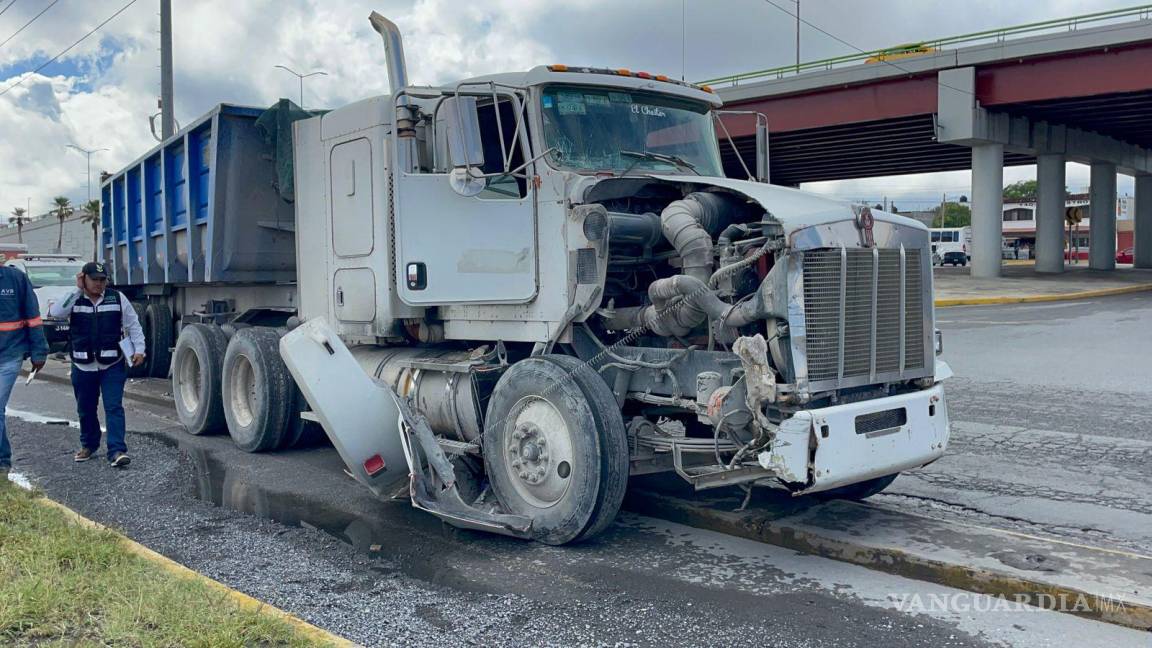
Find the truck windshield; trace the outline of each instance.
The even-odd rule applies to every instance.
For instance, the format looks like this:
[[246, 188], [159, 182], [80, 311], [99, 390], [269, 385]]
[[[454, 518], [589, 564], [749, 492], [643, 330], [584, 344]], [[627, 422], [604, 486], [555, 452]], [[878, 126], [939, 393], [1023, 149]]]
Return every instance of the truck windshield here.
[[660, 94], [612, 88], [564, 85], [544, 88], [541, 98], [545, 147], [556, 149], [548, 157], [553, 166], [581, 171], [622, 173], [640, 171], [712, 176], [723, 176], [715, 132], [708, 106], [704, 103]]
[[30, 264], [25, 266], [26, 272], [30, 282], [35, 288], [47, 286], [76, 286], [76, 276], [80, 271], [83, 265], [34, 265]]

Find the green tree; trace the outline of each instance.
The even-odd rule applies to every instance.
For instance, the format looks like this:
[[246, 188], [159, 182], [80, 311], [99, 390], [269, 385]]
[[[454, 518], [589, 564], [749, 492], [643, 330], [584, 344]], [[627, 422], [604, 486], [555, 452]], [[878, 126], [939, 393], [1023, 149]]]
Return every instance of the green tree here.
[[1037, 193], [1037, 180], [1022, 180], [1010, 184], [1004, 187], [1003, 196], [1003, 200], [1020, 201], [1035, 200]]
[[22, 243], [22, 229], [25, 223], [30, 221], [31, 217], [26, 215], [27, 210], [25, 208], [15, 207], [12, 213], [13, 215], [9, 217], [9, 223], [13, 223], [17, 226], [18, 232], [18, 242]]
[[62, 242], [64, 226], [65, 221], [74, 211], [69, 198], [62, 196], [56, 196], [53, 200], [56, 207], [55, 212], [59, 225], [58, 242], [56, 248], [57, 253], [62, 252]]
[[947, 202], [935, 209], [935, 216], [933, 220], [933, 226], [939, 228], [965, 227], [971, 225], [971, 210], [967, 205], [954, 202]]
[[83, 211], [82, 222], [89, 224], [91, 226], [93, 239], [93, 252], [92, 261], [99, 261], [98, 229], [100, 222], [100, 201], [97, 199], [86, 201], [83, 207]]

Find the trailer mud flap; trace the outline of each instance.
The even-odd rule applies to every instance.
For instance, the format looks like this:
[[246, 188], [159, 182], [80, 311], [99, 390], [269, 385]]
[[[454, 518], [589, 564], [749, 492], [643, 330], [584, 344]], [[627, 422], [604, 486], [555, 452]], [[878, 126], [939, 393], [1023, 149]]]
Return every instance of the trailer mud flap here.
[[323, 318], [313, 318], [280, 339], [280, 354], [311, 409], [315, 419], [324, 429], [354, 478], [379, 496], [391, 494], [410, 474], [397, 422], [400, 412], [393, 394], [386, 385], [376, 382], [367, 374]]

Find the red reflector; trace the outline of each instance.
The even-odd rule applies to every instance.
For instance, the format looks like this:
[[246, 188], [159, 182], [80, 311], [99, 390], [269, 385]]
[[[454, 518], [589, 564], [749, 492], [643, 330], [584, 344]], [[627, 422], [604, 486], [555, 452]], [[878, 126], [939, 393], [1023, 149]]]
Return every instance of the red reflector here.
[[640, 71], [642, 72], [636, 72], [635, 75], [637, 77], [647, 79], [651, 79], [652, 77], [649, 73]]
[[378, 454], [375, 454], [364, 461], [363, 465], [365, 470], [370, 477], [375, 475], [385, 469], [385, 463], [382, 457]]

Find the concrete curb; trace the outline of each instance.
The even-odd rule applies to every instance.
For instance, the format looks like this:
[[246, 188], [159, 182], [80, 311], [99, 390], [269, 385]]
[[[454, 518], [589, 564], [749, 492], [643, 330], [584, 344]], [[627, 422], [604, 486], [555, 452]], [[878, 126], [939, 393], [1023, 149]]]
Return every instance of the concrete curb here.
[[[1087, 601], [1089, 609], [1064, 609], [1059, 611], [1144, 631], [1152, 630], [1152, 599], [1137, 586], [1134, 592], [1127, 569], [1138, 566], [1137, 574], [1151, 573], [1152, 557], [1089, 547], [988, 528], [949, 523], [931, 518], [887, 511], [856, 502], [838, 501], [823, 505], [824, 524], [812, 521], [820, 515], [799, 514], [775, 519], [749, 511], [739, 512], [709, 507], [699, 502], [649, 491], [629, 492], [626, 505], [629, 510], [682, 524], [754, 540], [858, 565], [899, 576], [999, 597], [1012, 601], [1067, 602]], [[1027, 555], [1039, 548], [1041, 554], [1074, 567], [1072, 577], [1021, 568], [991, 568], [993, 552]], [[956, 538], [950, 545], [926, 550], [917, 547], [923, 523]], [[1120, 591], [1100, 591], [1110, 575], [1119, 574]], [[875, 526], [866, 527], [869, 512], [877, 512], [883, 519]], [[980, 560], [957, 560], [978, 555]], [[932, 534], [933, 544], [941, 536]]]
[[1075, 300], [1139, 292], [1152, 291], [1152, 283], [1121, 287], [1083, 291], [1071, 293], [1062, 293], [1041, 295], [958, 298], [935, 299], [934, 303], [936, 307], [946, 307], [972, 305], [988, 305]]
[[345, 648], [357, 648], [359, 645], [313, 625], [278, 608], [233, 589], [217, 581], [184, 566], [160, 554], [101, 524], [87, 518], [59, 502], [43, 497], [38, 497], [33, 501], [63, 513], [76, 524], [93, 529], [110, 531], [115, 534], [122, 546], [132, 553], [163, 568], [167, 571], [180, 577], [198, 580], [210, 588], [225, 595], [242, 609], [274, 617], [291, 625], [297, 633], [315, 642]]

